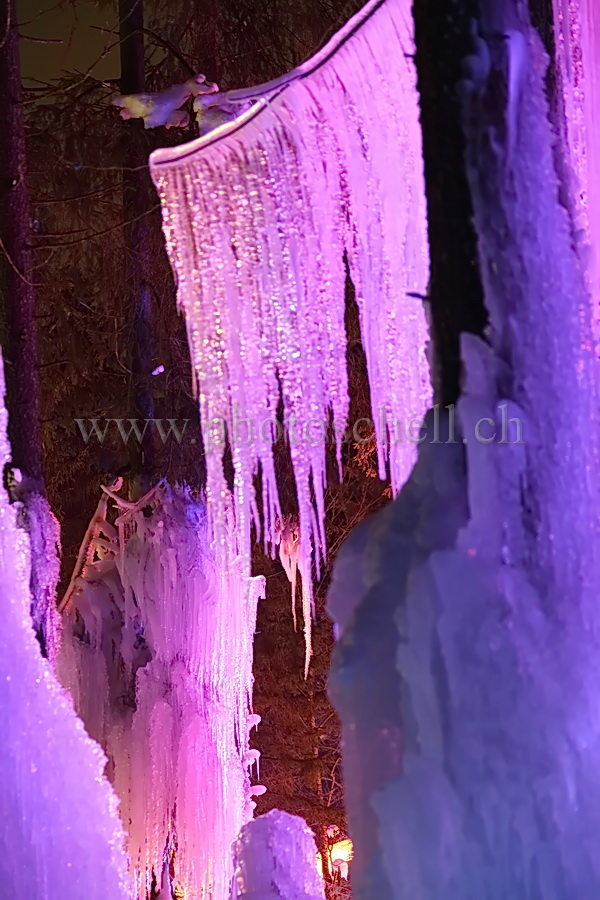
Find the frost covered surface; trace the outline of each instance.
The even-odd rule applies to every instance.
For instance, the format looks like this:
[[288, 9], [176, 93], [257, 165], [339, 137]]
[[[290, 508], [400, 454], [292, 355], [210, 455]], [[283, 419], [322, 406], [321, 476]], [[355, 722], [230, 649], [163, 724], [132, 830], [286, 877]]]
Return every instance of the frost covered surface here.
[[[354, 898], [392, 900], [507, 900], [593, 900], [600, 888], [600, 865], [597, 853], [600, 777], [597, 634], [581, 616], [579, 591], [571, 592], [571, 620], [560, 608], [550, 574], [509, 563], [482, 523], [507, 520], [502, 504], [494, 504], [485, 485], [506, 486], [505, 476], [514, 474], [508, 445], [478, 447], [480, 458], [465, 457], [458, 429], [456, 444], [423, 444], [418, 465], [398, 499], [363, 532], [362, 556], [341, 557], [337, 567], [354, 568], [359, 603], [336, 650], [330, 692], [343, 720], [344, 763], [350, 831], [356, 852], [351, 871]], [[336, 575], [330, 600], [340, 608], [346, 585]], [[464, 409], [475, 399], [493, 419], [494, 407], [476, 395], [466, 396]], [[389, 634], [396, 623], [393, 645]]]
[[236, 898], [247, 900], [324, 900], [324, 885], [316, 866], [317, 851], [313, 833], [303, 819], [280, 810], [273, 810], [245, 825], [235, 846], [236, 876]]
[[555, 39], [557, 51], [557, 72], [562, 98], [562, 118], [559, 122], [564, 146], [572, 171], [570, 197], [575, 214], [574, 236], [585, 265], [587, 283], [593, 298], [593, 323], [596, 342], [600, 341], [600, 124], [598, 113], [600, 106], [600, 24], [595, 0], [554, 0]]
[[382, 476], [388, 462], [394, 489], [401, 487], [415, 458], [412, 443], [395, 440], [395, 421], [405, 425], [425, 412], [431, 396], [425, 350], [427, 331], [421, 295], [426, 292], [428, 274], [420, 129], [412, 50], [410, 0], [370, 3], [321, 53], [298, 69], [296, 78], [228, 126], [183, 147], [155, 151], [150, 166], [161, 197], [167, 249], [177, 278], [179, 303], [186, 317], [207, 453], [209, 509], [220, 529], [227, 492], [222, 463], [226, 428], [231, 442], [235, 472], [235, 509], [242, 556], [249, 566], [251, 523], [260, 531], [253, 479], [259, 465], [262, 469], [262, 507], [265, 541], [273, 545], [280, 511], [274, 470], [271, 433], [281, 393], [299, 504], [298, 570], [302, 580], [304, 626], [310, 656], [311, 562], [314, 549], [317, 566], [324, 553], [325, 424], [333, 414], [339, 448], [348, 413], [344, 318], [345, 254], [356, 291], [369, 375]]
[[[48, 661], [42, 658], [34, 633], [30, 612], [30, 548], [27, 534], [15, 524], [16, 508], [10, 505], [4, 488], [0, 487], [0, 600], [4, 614], [0, 634], [0, 706], [3, 712], [3, 736], [0, 742], [0, 770], [2, 774], [0, 793], [0, 892], [5, 898], [28, 897], [44, 900], [104, 900], [130, 897], [123, 833], [117, 811], [117, 800], [110, 785], [102, 776], [105, 760], [102, 750], [85, 733], [72, 704], [57, 681]], [[6, 413], [3, 402], [0, 408], [0, 454], [3, 467], [10, 457], [6, 431]], [[0, 366], [0, 397], [4, 397], [4, 376]]]
[[[508, 152], [499, 137], [503, 111], [495, 112], [485, 84], [465, 85], [465, 130], [467, 138], [467, 169], [472, 193], [485, 298], [490, 317], [490, 340], [496, 359], [487, 365], [487, 379], [497, 393], [497, 401], [511, 404], [510, 415], [522, 418], [525, 447], [512, 446], [513, 466], [523, 468], [527, 510], [518, 509], [513, 487], [504, 501], [505, 515], [523, 516], [522, 533], [502, 535], [514, 562], [531, 557], [541, 569], [552, 573], [558, 604], [564, 608], [572, 591], [583, 586], [587, 602], [596, 590], [597, 551], [589, 536], [596, 531], [598, 520], [598, 448], [597, 421], [598, 385], [591, 326], [592, 310], [583, 267], [572, 241], [572, 218], [558, 199], [561, 186], [555, 172], [547, 105], [542, 83], [548, 62], [537, 33], [532, 29], [521, 34], [523, 79], [510, 102], [515, 108], [514, 152]], [[511, 63], [505, 49], [490, 42], [491, 65], [499, 70]], [[501, 18], [490, 17], [491, 27], [507, 28]]]
[[[251, 714], [252, 648], [257, 602], [265, 586], [262, 578], [247, 580], [238, 563], [225, 565], [212, 539], [204, 504], [185, 489], [162, 485], [136, 505], [124, 503], [115, 529], [102, 517], [96, 530], [82, 575], [78, 578], [65, 615], [65, 639], [60, 665], [61, 676], [71, 689], [86, 727], [104, 746], [109, 758], [109, 772], [121, 802], [120, 812], [128, 832], [128, 847], [135, 872], [138, 898], [145, 900], [154, 874], [160, 883], [163, 862], [173, 860], [174, 880], [188, 896], [228, 900], [233, 874], [232, 843], [254, 809], [249, 771], [257, 760], [249, 747], [249, 732], [259, 719]], [[235, 547], [235, 536], [229, 532], [229, 548]]]
[[[329, 690], [343, 718], [345, 779], [355, 857], [352, 872], [355, 899], [410, 900], [590, 900], [600, 894], [600, 859], [596, 850], [600, 823], [600, 736], [598, 630], [598, 389], [590, 322], [592, 306], [568, 208], [560, 202], [543, 82], [546, 61], [538, 37], [526, 28], [516, 34], [497, 14], [502, 4], [484, 3], [485, 34], [507, 34], [507, 41], [479, 40], [479, 79], [463, 85], [467, 161], [486, 302], [490, 316], [489, 343], [464, 336], [465, 380], [452, 444], [449, 422], [436, 444], [430, 414], [416, 467], [397, 500], [352, 537], [337, 563], [328, 606], [342, 629]], [[498, 106], [497, 73], [508, 73], [510, 86], [505, 110]], [[491, 443], [476, 440], [476, 422], [485, 422], [480, 434]]]

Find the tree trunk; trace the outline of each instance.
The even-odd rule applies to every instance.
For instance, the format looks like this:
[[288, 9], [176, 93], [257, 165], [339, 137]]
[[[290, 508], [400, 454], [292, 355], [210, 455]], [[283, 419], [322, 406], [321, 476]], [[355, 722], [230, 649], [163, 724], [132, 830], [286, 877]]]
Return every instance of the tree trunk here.
[[31, 230], [31, 217], [27, 184], [27, 159], [20, 68], [19, 39], [14, 0], [3, 6], [10, 21], [5, 33], [4, 18], [0, 46], [0, 128], [2, 136], [0, 143], [0, 231], [2, 243], [0, 247], [0, 280], [3, 304], [3, 330], [2, 341], [6, 374], [9, 432], [13, 464], [40, 489], [42, 480], [42, 448], [37, 338], [36, 334], [34, 273], [32, 269]]
[[460, 334], [466, 331], [481, 335], [487, 321], [477, 259], [477, 243], [472, 221], [473, 214], [464, 163], [464, 140], [460, 118], [459, 82], [463, 76], [462, 62], [471, 50], [469, 43], [469, 26], [477, 14], [477, 0], [458, 3], [453, 0], [415, 0], [414, 9], [417, 76], [420, 97], [428, 229], [431, 265], [429, 291], [435, 359], [434, 386], [437, 401], [443, 405], [455, 402], [460, 392]]
[[[131, 416], [142, 421], [153, 420], [154, 412], [152, 377], [153, 361], [152, 342], [152, 300], [148, 278], [151, 267], [150, 225], [148, 218], [152, 188], [147, 165], [148, 149], [145, 142], [143, 124], [140, 120], [133, 120], [124, 125], [123, 168], [123, 200], [125, 240], [130, 290], [128, 301], [130, 327], [126, 331], [130, 339], [132, 376]], [[145, 88], [145, 69], [143, 23], [143, 0], [119, 0], [121, 80], [120, 85], [122, 94], [141, 93]], [[132, 444], [131, 466], [137, 491], [143, 493], [150, 487], [156, 473], [152, 426], [146, 429], [140, 445]]]

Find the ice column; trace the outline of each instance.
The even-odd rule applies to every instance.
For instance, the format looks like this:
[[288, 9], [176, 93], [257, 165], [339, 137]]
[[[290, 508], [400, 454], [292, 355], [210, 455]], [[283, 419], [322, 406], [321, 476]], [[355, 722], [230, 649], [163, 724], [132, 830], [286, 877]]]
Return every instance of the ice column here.
[[[345, 778], [355, 856], [352, 873], [355, 900], [507, 900], [590, 900], [600, 893], [600, 858], [596, 850], [600, 823], [600, 735], [598, 629], [598, 389], [590, 323], [592, 312], [581, 258], [572, 239], [572, 220], [560, 194], [543, 80], [547, 61], [537, 33], [501, 16], [512, 3], [484, 2], [485, 26], [474, 45], [480, 55], [463, 87], [467, 168], [479, 241], [480, 267], [490, 321], [487, 341], [463, 335], [464, 384], [454, 423], [428, 415], [417, 465], [396, 501], [350, 539], [337, 561], [329, 607], [341, 630], [329, 689], [343, 720]], [[505, 107], [498, 103], [498, 80], [510, 76]]]
[[248, 579], [230, 554], [237, 538], [231, 525], [226, 550], [212, 537], [203, 500], [192, 495], [190, 489], [162, 484], [135, 505], [111, 493], [121, 511], [114, 528], [102, 515], [91, 535], [86, 564], [75, 582], [65, 613], [64, 643], [58, 667], [88, 728], [107, 750], [110, 775], [119, 797], [139, 900], [146, 899], [154, 877], [159, 881], [165, 858], [185, 896], [229, 900], [233, 869], [232, 845], [242, 825], [251, 818], [258, 786], [250, 787], [250, 771], [257, 755], [249, 750], [249, 732], [259, 719], [251, 713], [252, 675], [252, 645], [258, 599], [265, 587], [263, 578]]

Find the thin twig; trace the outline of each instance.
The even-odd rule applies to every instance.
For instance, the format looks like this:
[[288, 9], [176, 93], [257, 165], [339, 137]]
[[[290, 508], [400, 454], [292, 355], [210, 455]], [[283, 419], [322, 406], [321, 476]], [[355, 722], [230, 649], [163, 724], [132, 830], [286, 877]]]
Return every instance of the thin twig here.
[[56, 38], [58, 39], [43, 38], [24, 35], [20, 33], [19, 37], [24, 40], [36, 43], [51, 44], [63, 44], [65, 40]]
[[0, 50], [3, 48], [7, 41], [9, 36], [11, 25], [11, 13], [10, 4], [6, 3], [6, 8], [7, 14], [4, 33], [1, 40], [0, 45]]
[[62, 204], [82, 200], [87, 200], [91, 198], [98, 197], [117, 190], [121, 187], [118, 183], [112, 186], [72, 197], [60, 198], [49, 198], [37, 199], [33, 201], [36, 204], [47, 204], [58, 203]]
[[18, 23], [19, 28], [32, 24], [39, 20], [42, 16], [51, 13], [65, 5], [64, 0], [59, 0], [55, 5], [49, 8], [40, 10], [40, 12], [32, 18], [28, 20]]
[[56, 244], [35, 246], [34, 250], [53, 249], [57, 247], [71, 246], [82, 243], [88, 240], [92, 240], [98, 237], [103, 236], [118, 229], [129, 225], [145, 217], [160, 208], [160, 203], [153, 205], [149, 210], [125, 222], [119, 223], [101, 231], [90, 234], [74, 241], [58, 242]]
[[[191, 76], [195, 76], [197, 73], [191, 65], [179, 51], [173, 46], [171, 42], [161, 36], [151, 29], [145, 27], [141, 27], [135, 31], [140, 32], [149, 36], [159, 43], [162, 47], [166, 49], [180, 62]], [[105, 33], [114, 34], [119, 33], [114, 29], [110, 29], [102, 26], [92, 25], [91, 28]]]
[[15, 263], [12, 259], [1, 238], [0, 239], [0, 249], [4, 254], [11, 267], [20, 279], [26, 284], [30, 287], [41, 287], [41, 284], [36, 283], [29, 281], [23, 273], [19, 269]]

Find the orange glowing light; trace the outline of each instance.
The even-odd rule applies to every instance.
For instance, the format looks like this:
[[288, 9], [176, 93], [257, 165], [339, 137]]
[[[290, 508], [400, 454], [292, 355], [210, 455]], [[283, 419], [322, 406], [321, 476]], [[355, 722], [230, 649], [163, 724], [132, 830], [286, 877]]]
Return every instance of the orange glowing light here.
[[[351, 839], [346, 839], [335, 842], [331, 846], [329, 852], [330, 868], [334, 873], [339, 871], [341, 879], [348, 880], [349, 876], [349, 864], [352, 859], [353, 853], [353, 847]], [[317, 868], [322, 878], [323, 876], [323, 870], [321, 854], [317, 852]]]

